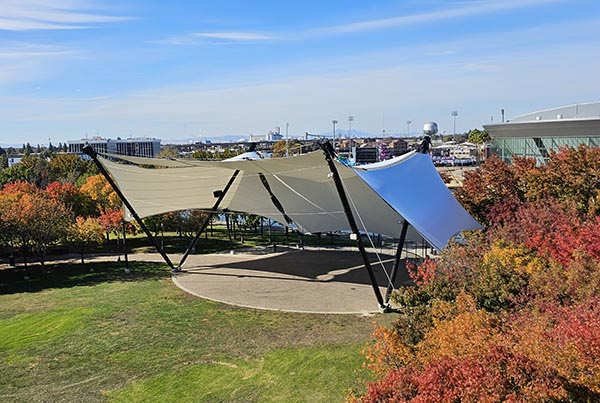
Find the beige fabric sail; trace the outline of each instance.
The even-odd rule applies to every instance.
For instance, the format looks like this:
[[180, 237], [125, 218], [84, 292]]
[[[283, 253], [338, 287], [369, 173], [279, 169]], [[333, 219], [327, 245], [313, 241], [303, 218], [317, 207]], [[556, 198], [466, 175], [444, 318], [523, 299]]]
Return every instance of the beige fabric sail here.
[[[248, 160], [242, 156], [235, 160], [217, 162], [113, 156], [109, 159], [98, 156], [98, 161], [106, 168], [123, 194], [141, 218], [167, 212], [191, 209], [211, 209], [215, 202], [214, 191], [223, 190], [235, 171], [240, 171], [220, 205], [220, 209], [259, 215], [296, 228], [305, 233], [315, 233], [350, 229], [334, 182], [323, 152], [314, 152], [288, 158]], [[399, 235], [405, 218], [410, 224], [407, 241], [418, 242], [425, 238], [436, 249], [443, 249], [454, 235], [461, 230], [483, 228], [459, 204], [443, 183], [427, 154], [412, 152], [381, 163], [352, 168], [334, 160], [359, 229], [365, 232], [382, 234], [394, 237]], [[120, 163], [112, 161], [112, 158], [124, 160]]]
[[[286, 224], [285, 213], [302, 232], [311, 233], [344, 230], [349, 230], [347, 220], [328, 167], [321, 151], [288, 158], [221, 162], [169, 160], [134, 157], [117, 157], [124, 160], [141, 166], [118, 163], [102, 157], [97, 158], [111, 175], [120, 189], [141, 218], [171, 211], [190, 209], [210, 209], [214, 203], [213, 191], [223, 189], [235, 170], [241, 171], [221, 203], [221, 209], [255, 214]], [[336, 162], [350, 200], [352, 208], [360, 228], [367, 232], [398, 236], [403, 218], [380, 197], [351, 169]], [[279, 202], [284, 212], [279, 210], [272, 200], [271, 193]], [[265, 180], [271, 192], [265, 186]]]

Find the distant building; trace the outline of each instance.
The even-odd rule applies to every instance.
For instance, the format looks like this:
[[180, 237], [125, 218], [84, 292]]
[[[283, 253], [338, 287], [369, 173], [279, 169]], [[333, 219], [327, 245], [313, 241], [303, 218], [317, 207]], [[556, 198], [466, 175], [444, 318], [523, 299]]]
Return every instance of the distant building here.
[[362, 164], [373, 163], [378, 161], [378, 148], [376, 147], [365, 146], [365, 147], [354, 147], [355, 160], [356, 164]]
[[577, 147], [582, 144], [598, 147], [600, 146], [600, 102], [577, 104], [534, 112], [518, 116], [505, 123], [489, 125], [484, 125], [484, 129], [490, 134], [492, 145], [492, 152], [509, 163], [514, 155], [535, 158], [541, 163], [547, 160], [551, 149], [555, 151], [560, 147], [566, 146]]
[[392, 156], [398, 156], [408, 152], [408, 144], [406, 140], [402, 139], [395, 139], [391, 141], [390, 141], [388, 145], [388, 148], [391, 152]]
[[435, 166], [457, 166], [472, 165], [478, 163], [480, 159], [479, 150], [479, 146], [471, 143], [456, 143], [454, 140], [434, 146], [430, 149], [430, 153]]
[[81, 151], [87, 144], [91, 145], [94, 150], [99, 153], [103, 153], [132, 156], [147, 157], [156, 157], [160, 152], [160, 139], [148, 138], [108, 139], [100, 137], [92, 137], [91, 139], [73, 140], [68, 141], [69, 152], [74, 153], [81, 153]]
[[274, 130], [270, 130], [266, 135], [252, 135], [254, 134], [249, 135], [249, 141], [251, 142], [255, 142], [266, 141], [271, 142], [278, 141], [283, 139], [283, 135], [280, 132], [280, 127], [275, 127]]

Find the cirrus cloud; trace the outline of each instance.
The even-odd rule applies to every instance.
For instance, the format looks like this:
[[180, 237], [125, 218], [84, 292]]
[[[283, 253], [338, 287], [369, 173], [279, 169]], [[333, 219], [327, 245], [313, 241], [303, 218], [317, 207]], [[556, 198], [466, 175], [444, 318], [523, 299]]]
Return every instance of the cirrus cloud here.
[[90, 11], [85, 11], [89, 6], [87, 2], [74, 0], [56, 0], [51, 2], [36, 0], [4, 0], [2, 3], [2, 14], [0, 18], [0, 30], [11, 31], [46, 30], [83, 29], [89, 28], [93, 24], [117, 22], [132, 19], [129, 17], [104, 15]]

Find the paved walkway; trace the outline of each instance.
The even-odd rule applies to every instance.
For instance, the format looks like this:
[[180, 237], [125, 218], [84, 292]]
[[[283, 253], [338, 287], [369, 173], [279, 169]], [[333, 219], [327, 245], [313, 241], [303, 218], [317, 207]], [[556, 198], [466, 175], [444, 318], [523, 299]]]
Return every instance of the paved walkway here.
[[[284, 252], [264, 254], [248, 253], [191, 255], [184, 266], [184, 271], [173, 276], [173, 280], [177, 286], [189, 293], [197, 296], [234, 305], [261, 309], [297, 312], [357, 314], [379, 312], [379, 307], [366, 270], [363, 265], [360, 253], [352, 251], [332, 250], [289, 250]], [[375, 254], [370, 256], [383, 296], [388, 280]], [[392, 272], [393, 256], [380, 255], [388, 272]], [[405, 275], [399, 275], [397, 283], [406, 279]]]

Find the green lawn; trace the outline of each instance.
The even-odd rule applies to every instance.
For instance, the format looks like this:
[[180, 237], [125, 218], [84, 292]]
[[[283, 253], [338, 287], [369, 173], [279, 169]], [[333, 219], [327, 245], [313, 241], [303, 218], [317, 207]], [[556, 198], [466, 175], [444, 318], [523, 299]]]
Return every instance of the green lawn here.
[[361, 386], [359, 380], [368, 376], [361, 368], [362, 358], [360, 351], [369, 337], [373, 321], [391, 323], [393, 316], [369, 318], [341, 315], [312, 315], [270, 312], [236, 308], [188, 296], [174, 286], [164, 265], [147, 263], [132, 263], [133, 274], [125, 275], [116, 263], [96, 263], [83, 265], [54, 265], [46, 276], [35, 272], [31, 281], [21, 281], [22, 273], [5, 270], [0, 272], [0, 401], [45, 402], [143, 401], [250, 402], [343, 401], [349, 389]]

